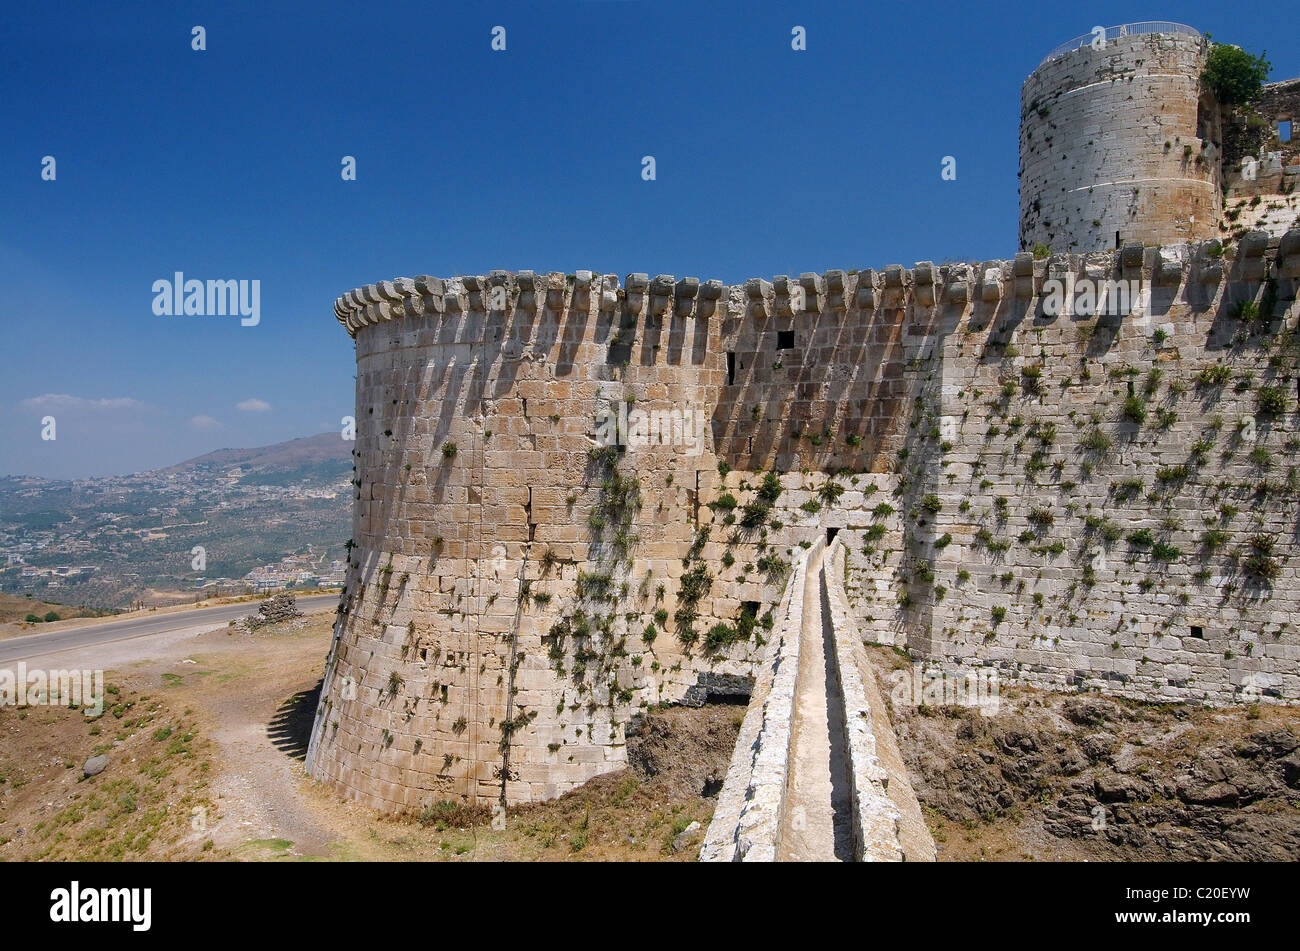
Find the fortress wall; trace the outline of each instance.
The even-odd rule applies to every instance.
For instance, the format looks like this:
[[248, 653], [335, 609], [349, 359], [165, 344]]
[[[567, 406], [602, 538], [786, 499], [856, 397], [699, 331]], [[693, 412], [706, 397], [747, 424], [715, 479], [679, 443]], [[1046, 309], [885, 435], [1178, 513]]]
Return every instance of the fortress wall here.
[[1112, 249], [1131, 241], [1159, 244], [1214, 238], [1222, 213], [1217, 151], [1203, 143], [1217, 119], [1212, 100], [1201, 107], [1200, 77], [1208, 50], [1208, 40], [1193, 35], [1161, 33], [1110, 38], [1102, 51], [1087, 45], [1045, 62], [1027, 78], [1022, 88], [1020, 147], [1020, 245], [1027, 250], [1041, 242], [1053, 250], [1086, 251]]
[[[461, 795], [482, 802], [511, 801], [546, 798], [625, 763], [625, 727], [643, 706], [747, 689], [772, 630], [757, 622], [749, 636], [708, 642], [716, 626], [736, 631], [747, 607], [760, 619], [777, 607], [796, 561], [832, 528], [845, 544], [847, 605], [864, 639], [895, 644], [949, 666], [991, 663], [1034, 684], [1091, 686], [1137, 696], [1233, 702], [1249, 689], [1293, 700], [1299, 694], [1300, 646], [1296, 630], [1296, 354], [1275, 344], [1278, 319], [1294, 320], [1300, 234], [1288, 234], [1277, 252], [1253, 235], [1219, 261], [1203, 245], [1051, 258], [809, 275], [803, 310], [786, 305], [791, 281], [740, 285], [605, 275], [512, 275], [388, 282], [353, 291], [335, 309], [357, 341], [357, 502], [350, 573], [308, 759], [309, 773], [368, 803], [395, 811]], [[1151, 291], [1150, 319], [1043, 317], [1044, 280], [1065, 273], [1142, 281]], [[704, 441], [599, 451], [594, 416], [611, 402], [637, 409], [704, 411]], [[1240, 445], [1233, 431], [1264, 385], [1282, 387], [1286, 413], [1258, 424], [1259, 446]], [[1272, 537], [1280, 573], [1270, 587], [1244, 583], [1239, 566], [1256, 534]], [[1163, 371], [1140, 428], [1119, 417], [1129, 381], [1140, 391], [1152, 366]], [[1198, 552], [1202, 516], [1224, 504], [1237, 507], [1212, 558]], [[1157, 472], [1187, 463], [1191, 445], [1218, 426], [1211, 450], [1178, 484], [1159, 484]], [[1180, 554], [1160, 565], [1122, 539], [1144, 528]], [[1122, 532], [1085, 584], [1099, 544], [1089, 517], [1105, 518]], [[751, 528], [742, 523], [771, 471], [781, 492]], [[1238, 300], [1254, 299], [1276, 319], [1246, 328], [1230, 314]], [[1231, 367], [1232, 382], [1207, 389], [1189, 381], [1216, 361]], [[612, 505], [610, 489], [635, 478], [640, 504]], [[1079, 448], [1096, 428], [1111, 441], [1104, 453]], [[702, 593], [686, 599], [683, 578], [703, 573]], [[504, 309], [487, 307], [494, 280], [507, 292]], [[1121, 499], [1114, 486], [1141, 477], [1138, 493]], [[1038, 393], [1025, 394], [1026, 368], [1038, 367]], [[777, 351], [780, 330], [794, 330], [794, 348]], [[1156, 426], [1159, 409], [1178, 414]]]
[[[556, 274], [398, 282], [370, 287], [352, 315], [357, 344], [357, 500], [350, 574], [309, 759], [311, 773], [382, 809], [414, 809], [439, 796], [495, 801], [503, 788], [511, 801], [547, 798], [623, 763], [627, 721], [644, 705], [745, 688], [761, 646], [756, 638], [707, 650], [676, 635], [676, 621], [658, 621], [656, 613], [678, 614], [680, 578], [692, 563], [718, 564], [724, 545], [697, 534], [714, 520], [700, 496], [722, 485], [710, 422], [726, 367], [718, 340], [720, 285], [677, 285], [634, 275], [623, 288], [614, 277]], [[785, 572], [760, 578], [753, 566], [762, 541], [754, 540], [737, 557], [736, 574], [749, 564], [749, 579], [715, 584], [694, 604], [696, 635], [736, 620], [745, 601], [766, 614], [780, 596], [794, 548], [784, 552]], [[667, 445], [634, 445], [605, 458], [595, 437], [597, 413], [610, 408], [698, 419], [699, 439], [684, 439], [680, 421]], [[617, 518], [602, 514], [606, 483], [614, 476], [637, 480], [640, 503]], [[489, 309], [494, 279], [507, 288], [506, 309]]]
[[[949, 665], [996, 664], [1007, 678], [1061, 688], [1100, 689], [1141, 698], [1231, 703], [1297, 697], [1300, 686], [1300, 633], [1295, 629], [1300, 445], [1296, 431], [1297, 359], [1294, 341], [1278, 335], [1296, 325], [1296, 279], [1300, 274], [1300, 232], [1283, 239], [1280, 268], [1273, 265], [1261, 236], [1252, 236], [1220, 261], [1196, 245], [1033, 263], [1033, 296], [997, 313], [968, 307], [941, 343], [942, 381], [917, 410], [940, 421], [943, 433], [919, 443], [903, 464], [904, 479], [930, 486], [938, 511], [910, 491], [899, 592], [911, 594], [913, 605], [897, 609], [910, 646]], [[1149, 309], [1117, 317], [1045, 316], [1042, 307], [1043, 280], [1065, 273], [1141, 281], [1150, 293]], [[1257, 538], [1271, 548], [1278, 575], [1267, 583], [1248, 570]], [[1265, 388], [1280, 394], [1286, 409], [1272, 416], [1259, 408]], [[1222, 384], [1197, 383], [1203, 371], [1219, 363], [1232, 375]], [[1255, 302], [1264, 315], [1249, 324], [1233, 316], [1242, 300]], [[1131, 384], [1145, 417], [1141, 424], [1123, 415]]]
[[[1284, 167], [1293, 166], [1300, 160], [1300, 78], [1264, 84], [1260, 100], [1256, 105], [1257, 113], [1266, 119], [1273, 128], [1273, 137], [1265, 147], [1266, 151], [1278, 151], [1281, 156], [1281, 162]], [[1278, 121], [1290, 121], [1292, 126], [1290, 141], [1282, 142], [1278, 139], [1277, 129]], [[1295, 181], [1293, 177], [1290, 182], [1294, 187]]]

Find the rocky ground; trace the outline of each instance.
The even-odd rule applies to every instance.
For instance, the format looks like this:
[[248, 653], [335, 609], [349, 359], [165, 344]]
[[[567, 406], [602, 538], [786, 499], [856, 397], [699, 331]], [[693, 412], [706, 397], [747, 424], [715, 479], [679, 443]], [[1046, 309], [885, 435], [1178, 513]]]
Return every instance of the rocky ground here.
[[[1092, 694], [1058, 694], [1023, 688], [1002, 688], [998, 714], [986, 717], [970, 707], [894, 707], [892, 719], [913, 784], [939, 848], [940, 860], [1000, 859], [1297, 861], [1300, 857], [1300, 709], [1271, 706], [1229, 709], [1146, 704]], [[878, 673], [909, 663], [887, 648], [872, 648]], [[881, 676], [881, 691], [889, 697], [889, 683]]]
[[[629, 769], [601, 777], [552, 802], [511, 808], [502, 827], [487, 811], [434, 801], [416, 815], [387, 818], [338, 797], [305, 776], [302, 763], [333, 622], [333, 612], [301, 618], [226, 626], [197, 635], [134, 639], [97, 648], [109, 672], [110, 700], [98, 717], [64, 707], [0, 707], [0, 860], [65, 859], [142, 860], [172, 859], [301, 860], [694, 860], [730, 759], [745, 707], [727, 705], [649, 710], [628, 740]], [[257, 616], [292, 616], [287, 606], [276, 604]]]
[[[503, 827], [488, 812], [434, 801], [416, 815], [386, 818], [339, 798], [304, 776], [302, 761], [334, 615], [325, 613], [248, 628], [239, 625], [162, 640], [143, 638], [102, 647], [112, 692], [101, 716], [61, 707], [0, 708], [0, 859], [101, 859], [665, 860], [694, 861], [730, 759], [744, 706], [651, 709], [628, 737], [629, 768], [594, 780], [554, 801], [510, 809]], [[891, 714], [906, 764], [943, 860], [1300, 860], [1300, 710], [1271, 706], [1226, 710], [1144, 704], [1091, 694], [1060, 694], [1004, 686], [994, 717], [963, 707], [895, 707]], [[911, 663], [888, 649], [872, 648], [884, 695], [889, 696], [888, 670]]]

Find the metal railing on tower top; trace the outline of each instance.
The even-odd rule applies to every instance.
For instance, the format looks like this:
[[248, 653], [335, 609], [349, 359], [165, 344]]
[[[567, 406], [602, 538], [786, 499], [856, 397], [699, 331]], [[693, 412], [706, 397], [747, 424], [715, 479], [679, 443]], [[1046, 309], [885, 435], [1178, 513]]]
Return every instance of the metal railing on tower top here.
[[[1166, 21], [1144, 21], [1105, 28], [1105, 38], [1107, 42], [1126, 36], [1159, 33], [1182, 34], [1196, 36], [1202, 36], [1201, 32], [1194, 28], [1183, 24]], [[1090, 45], [1098, 35], [1094, 31], [1066, 42], [1056, 47], [1041, 61], [1036, 69], [1050, 61], [1074, 50]]]

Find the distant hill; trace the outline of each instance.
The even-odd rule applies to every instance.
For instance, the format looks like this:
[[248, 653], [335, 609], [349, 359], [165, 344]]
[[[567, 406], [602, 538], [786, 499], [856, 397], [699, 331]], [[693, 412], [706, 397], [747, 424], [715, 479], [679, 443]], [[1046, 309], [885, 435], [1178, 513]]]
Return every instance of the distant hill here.
[[[64, 604], [32, 599], [24, 597], [0, 593], [0, 626], [16, 621], [20, 621], [29, 616], [34, 616], [44, 620], [47, 613], [52, 612], [58, 615], [57, 620], [85, 616], [90, 616], [102, 613]], [[0, 631], [0, 637], [4, 632]]]
[[198, 469], [223, 470], [238, 467], [252, 469], [298, 469], [318, 466], [324, 463], [346, 461], [350, 468], [353, 443], [344, 440], [337, 431], [308, 436], [266, 446], [240, 449], [228, 448], [213, 451], [159, 471], [165, 473], [176, 473]]
[[[170, 467], [122, 476], [69, 481], [26, 477], [0, 477], [0, 592], [51, 602], [112, 609], [152, 596], [154, 592], [197, 591], [202, 584], [238, 585], [256, 568], [260, 576], [297, 579], [339, 570], [330, 566], [345, 558], [344, 544], [351, 533], [353, 443], [332, 432], [261, 447], [220, 449]], [[206, 562], [195, 565], [195, 549], [202, 548]]]

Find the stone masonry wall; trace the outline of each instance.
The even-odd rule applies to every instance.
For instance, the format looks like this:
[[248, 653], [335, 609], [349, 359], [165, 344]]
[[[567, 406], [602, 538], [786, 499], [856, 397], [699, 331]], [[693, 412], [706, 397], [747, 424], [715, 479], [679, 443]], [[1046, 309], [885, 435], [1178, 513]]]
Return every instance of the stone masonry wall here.
[[[380, 809], [412, 811], [437, 798], [524, 801], [550, 797], [624, 763], [624, 727], [645, 706], [749, 689], [795, 560], [834, 529], [849, 551], [846, 592], [864, 639], [897, 644], [945, 665], [993, 664], [1036, 683], [1104, 688], [1141, 696], [1219, 702], [1300, 695], [1300, 642], [1296, 630], [1296, 356], [1291, 341], [1300, 232], [1273, 246], [1253, 235], [1222, 256], [1211, 244], [1068, 257], [816, 274], [736, 285], [648, 276], [508, 274], [388, 281], [346, 294], [335, 310], [357, 343], [356, 502], [349, 574], [308, 756], [309, 773]], [[1150, 309], [1113, 318], [1043, 317], [1044, 280], [1063, 273], [1146, 282]], [[634, 411], [703, 411], [703, 439], [605, 448], [595, 416], [612, 405]], [[1121, 415], [1130, 382], [1146, 410], [1141, 425]], [[1242, 576], [1246, 564], [1276, 572], [1266, 585]], [[1253, 411], [1256, 443], [1243, 444], [1239, 420]], [[1232, 376], [1225, 382], [1196, 383], [1219, 364]]]

